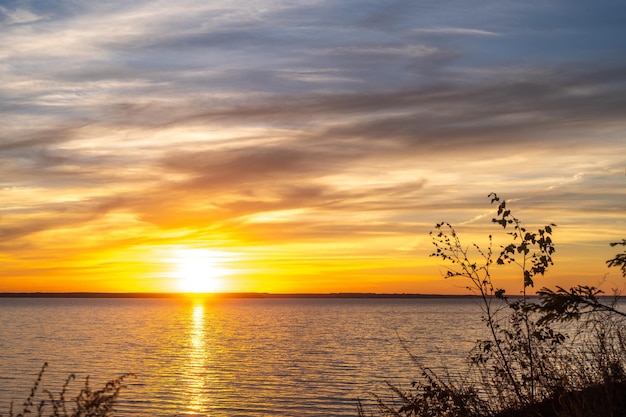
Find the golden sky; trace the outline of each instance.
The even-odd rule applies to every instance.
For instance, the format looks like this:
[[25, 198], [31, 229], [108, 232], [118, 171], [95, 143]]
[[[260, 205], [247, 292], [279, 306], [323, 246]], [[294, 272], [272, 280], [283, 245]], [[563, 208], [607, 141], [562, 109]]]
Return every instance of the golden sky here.
[[[556, 265], [537, 285], [600, 284], [609, 289], [625, 286], [617, 270], [608, 270], [604, 262], [617, 251], [608, 244], [626, 237], [626, 29], [619, 18], [626, 10], [615, 2], [555, 1], [512, 1], [369, 2], [361, 0], [298, 2], [275, 1], [59, 2], [4, 1], [0, 13], [0, 291], [180, 291], [206, 279], [206, 291], [465, 293], [463, 282], [443, 280], [441, 260], [428, 257], [433, 248], [428, 234], [440, 220], [453, 223], [467, 244], [501, 233], [490, 221], [495, 211], [486, 195], [496, 191], [531, 229], [555, 222]], [[520, 279], [509, 270], [493, 273], [512, 294], [520, 290]]]

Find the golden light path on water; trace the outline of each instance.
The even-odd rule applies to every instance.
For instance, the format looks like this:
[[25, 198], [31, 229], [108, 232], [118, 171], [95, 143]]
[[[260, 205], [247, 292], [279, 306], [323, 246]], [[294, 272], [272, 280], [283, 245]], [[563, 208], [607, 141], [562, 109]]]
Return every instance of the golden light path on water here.
[[196, 300], [192, 312], [192, 316], [189, 340], [190, 344], [189, 356], [186, 379], [187, 383], [187, 394], [188, 398], [187, 413], [192, 414], [201, 414], [208, 408], [207, 395], [207, 380], [206, 376], [207, 358], [206, 344], [205, 323], [205, 307], [201, 300]]

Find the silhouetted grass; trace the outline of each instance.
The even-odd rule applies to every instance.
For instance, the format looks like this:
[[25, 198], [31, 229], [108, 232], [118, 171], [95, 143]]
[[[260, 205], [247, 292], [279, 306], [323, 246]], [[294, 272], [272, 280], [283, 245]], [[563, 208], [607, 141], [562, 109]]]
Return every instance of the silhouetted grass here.
[[42, 389], [42, 382], [47, 362], [42, 367], [31, 389], [30, 393], [18, 411], [14, 410], [14, 406], [11, 402], [8, 417], [24, 417], [28, 416], [45, 417], [109, 417], [113, 415], [115, 405], [121, 389], [125, 386], [123, 381], [133, 374], [125, 374], [106, 383], [102, 388], [94, 390], [90, 385], [89, 377], [85, 377], [85, 383], [76, 396], [68, 398], [68, 389], [71, 383], [76, 379], [74, 373], [68, 377], [58, 393], [54, 393], [47, 389]]

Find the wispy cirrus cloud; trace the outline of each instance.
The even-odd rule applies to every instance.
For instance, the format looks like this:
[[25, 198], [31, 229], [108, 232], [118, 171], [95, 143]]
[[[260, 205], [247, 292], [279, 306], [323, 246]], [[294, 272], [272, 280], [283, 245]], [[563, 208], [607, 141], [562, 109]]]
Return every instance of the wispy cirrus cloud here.
[[466, 28], [450, 27], [436, 27], [434, 28], [422, 28], [414, 29], [414, 32], [420, 34], [450, 35], [456, 35], [463, 36], [467, 35], [474, 36], [497, 36], [501, 34], [492, 31], [477, 29]]

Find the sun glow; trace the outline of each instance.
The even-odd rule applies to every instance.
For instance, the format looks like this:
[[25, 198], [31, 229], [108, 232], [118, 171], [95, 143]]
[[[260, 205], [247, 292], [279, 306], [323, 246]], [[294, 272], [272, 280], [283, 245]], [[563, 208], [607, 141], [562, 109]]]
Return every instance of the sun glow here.
[[172, 262], [174, 266], [173, 276], [178, 280], [178, 284], [180, 291], [194, 293], [201, 293], [214, 292], [220, 290], [222, 286], [220, 278], [229, 272], [220, 265], [224, 255], [220, 252], [204, 249], [178, 249], [173, 251], [173, 255]]

